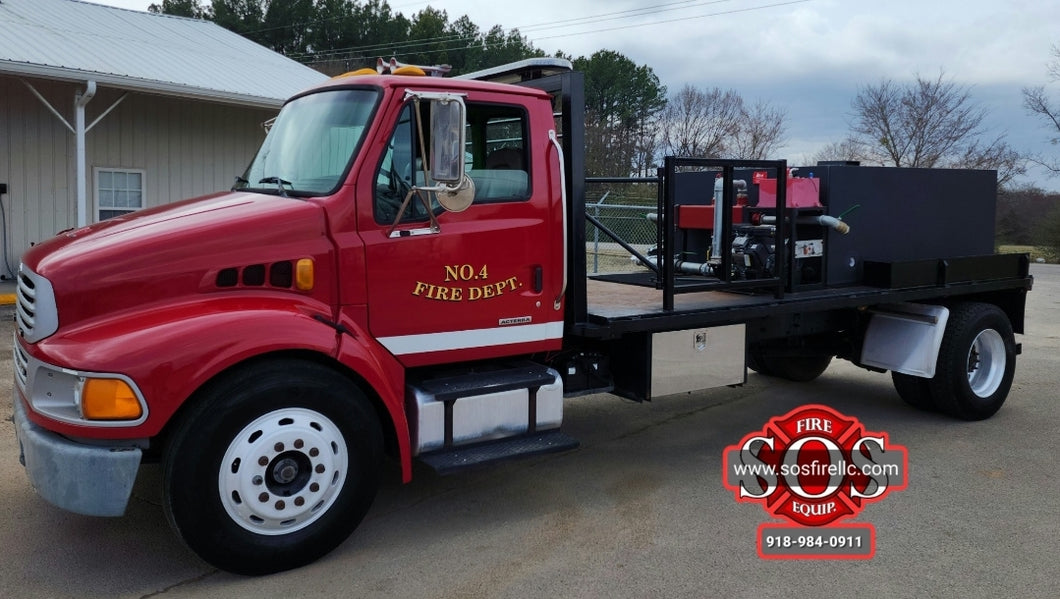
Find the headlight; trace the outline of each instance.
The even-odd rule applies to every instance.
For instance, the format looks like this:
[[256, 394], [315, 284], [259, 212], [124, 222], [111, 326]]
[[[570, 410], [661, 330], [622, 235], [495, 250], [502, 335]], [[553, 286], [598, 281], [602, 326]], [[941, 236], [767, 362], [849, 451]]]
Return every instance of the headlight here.
[[132, 380], [121, 374], [87, 372], [53, 366], [33, 357], [24, 351], [16, 351], [20, 371], [24, 370], [26, 376], [16, 376], [20, 389], [35, 412], [59, 421], [74, 424], [113, 427], [138, 425], [147, 418], [147, 405], [141, 393]]

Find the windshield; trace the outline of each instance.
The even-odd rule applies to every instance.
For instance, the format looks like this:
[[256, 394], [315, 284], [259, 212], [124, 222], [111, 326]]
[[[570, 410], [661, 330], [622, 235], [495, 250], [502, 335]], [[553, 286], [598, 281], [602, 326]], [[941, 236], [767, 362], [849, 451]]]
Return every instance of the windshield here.
[[340, 184], [365, 131], [379, 95], [376, 90], [343, 89], [326, 91], [300, 97], [286, 104], [275, 120], [255, 158], [233, 189], [250, 190], [302, 197], [332, 193]]

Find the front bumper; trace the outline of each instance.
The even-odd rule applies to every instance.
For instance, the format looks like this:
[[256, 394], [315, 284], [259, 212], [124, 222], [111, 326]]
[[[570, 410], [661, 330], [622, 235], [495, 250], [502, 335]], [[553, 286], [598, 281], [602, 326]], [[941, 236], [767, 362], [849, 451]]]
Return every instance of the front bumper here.
[[14, 401], [14, 417], [15, 429], [21, 452], [20, 460], [24, 465], [32, 487], [47, 501], [65, 510], [91, 516], [119, 516], [124, 514], [141, 461], [142, 452], [139, 448], [97, 446], [81, 444], [46, 430], [27, 419], [23, 400], [16, 394]]

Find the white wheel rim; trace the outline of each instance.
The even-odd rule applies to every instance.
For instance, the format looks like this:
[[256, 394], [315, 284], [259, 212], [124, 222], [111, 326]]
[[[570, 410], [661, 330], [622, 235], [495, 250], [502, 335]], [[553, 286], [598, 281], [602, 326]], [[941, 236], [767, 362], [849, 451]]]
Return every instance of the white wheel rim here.
[[284, 408], [261, 416], [241, 430], [231, 442], [222, 460], [218, 478], [218, 489], [222, 503], [229, 516], [244, 529], [261, 535], [280, 535], [299, 530], [311, 524], [326, 512], [338, 497], [346, 478], [348, 462], [347, 447], [341, 432], [331, 420], [316, 411], [299, 408]]
[[994, 394], [1000, 386], [1004, 376], [1007, 358], [1004, 340], [1000, 334], [994, 329], [986, 329], [979, 333], [970, 347], [967, 360], [967, 374], [970, 387], [973, 393], [982, 398], [986, 398]]

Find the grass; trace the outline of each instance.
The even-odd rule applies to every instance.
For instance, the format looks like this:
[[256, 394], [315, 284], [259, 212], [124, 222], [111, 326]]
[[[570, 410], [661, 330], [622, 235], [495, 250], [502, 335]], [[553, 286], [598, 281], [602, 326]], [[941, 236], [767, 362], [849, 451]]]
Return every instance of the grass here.
[[998, 246], [998, 253], [1028, 253], [1032, 262], [1036, 262], [1040, 260], [1050, 263], [1056, 263], [1057, 259], [1053, 252], [1044, 247], [1027, 245], [1002, 245]]

